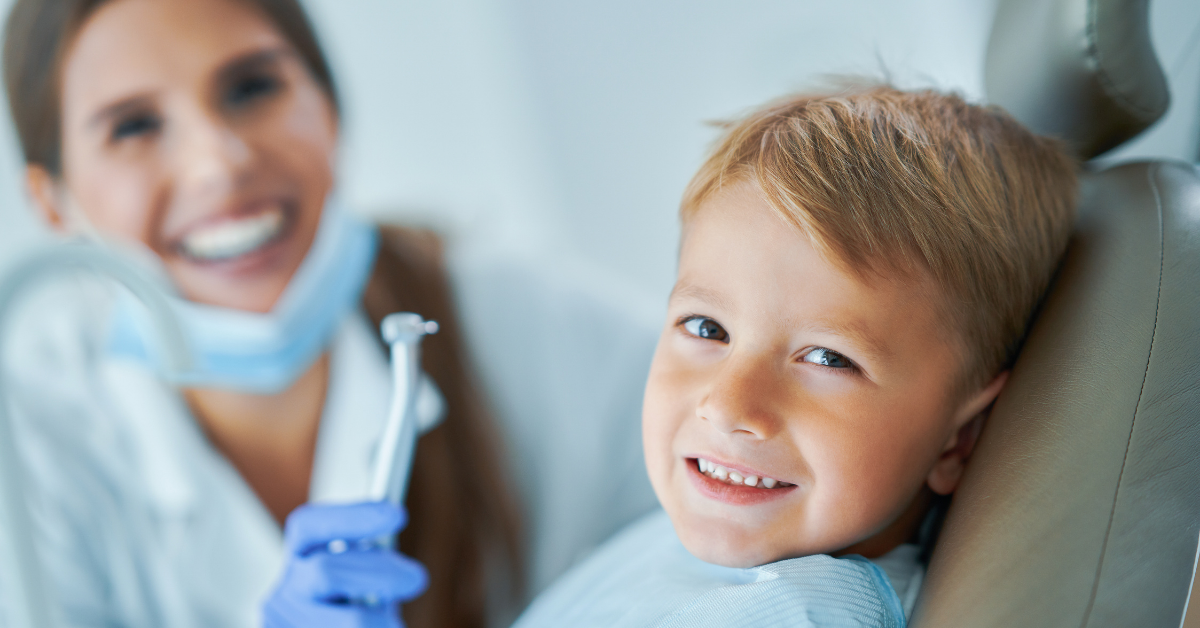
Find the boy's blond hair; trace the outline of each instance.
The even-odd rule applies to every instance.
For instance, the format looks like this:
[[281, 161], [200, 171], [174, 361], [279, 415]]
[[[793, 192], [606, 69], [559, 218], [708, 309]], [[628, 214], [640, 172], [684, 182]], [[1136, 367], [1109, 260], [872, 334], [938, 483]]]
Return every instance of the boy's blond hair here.
[[968, 104], [962, 98], [930, 90], [907, 92], [885, 86], [858, 86], [835, 93], [796, 95], [776, 101], [731, 124], [686, 190], [680, 211], [684, 226], [704, 202], [724, 186], [743, 181], [756, 182], [778, 215], [810, 236], [823, 253], [860, 276], [927, 273], [945, 295], [943, 309], [959, 329], [966, 356], [963, 385], [970, 388], [986, 383], [1013, 360], [1032, 314], [1049, 283], [1070, 234], [1077, 196], [1077, 164], [1057, 141], [1035, 135], [999, 109]]

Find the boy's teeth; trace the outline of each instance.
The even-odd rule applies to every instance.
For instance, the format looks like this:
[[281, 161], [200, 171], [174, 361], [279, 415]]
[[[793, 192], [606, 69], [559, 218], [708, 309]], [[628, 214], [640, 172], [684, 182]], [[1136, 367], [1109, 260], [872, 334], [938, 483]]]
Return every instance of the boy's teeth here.
[[282, 208], [276, 207], [249, 217], [223, 221], [210, 226], [199, 228], [188, 234], [181, 243], [182, 249], [188, 256], [203, 260], [219, 260], [236, 258], [256, 250], [275, 238], [284, 226], [284, 214]]
[[697, 458], [697, 464], [699, 469], [703, 474], [726, 483], [771, 489], [777, 486], [784, 487], [789, 485], [768, 477], [760, 477], [752, 475], [742, 476], [739, 472], [731, 471], [724, 467], [702, 458]]

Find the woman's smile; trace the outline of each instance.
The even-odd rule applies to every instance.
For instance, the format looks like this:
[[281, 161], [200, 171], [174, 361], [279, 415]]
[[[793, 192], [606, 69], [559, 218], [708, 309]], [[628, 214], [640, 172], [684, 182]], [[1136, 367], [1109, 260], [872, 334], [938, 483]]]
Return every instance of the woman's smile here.
[[224, 262], [236, 259], [254, 252], [277, 239], [282, 234], [287, 223], [287, 213], [280, 204], [273, 204], [255, 214], [226, 219], [205, 224], [191, 231], [180, 242], [178, 250], [195, 261], [204, 262]]
[[239, 269], [264, 262], [295, 232], [298, 210], [295, 203], [281, 199], [270, 199], [249, 204], [234, 214], [224, 214], [200, 221], [169, 242], [168, 248], [196, 264], [220, 267], [224, 269], [235, 267]]

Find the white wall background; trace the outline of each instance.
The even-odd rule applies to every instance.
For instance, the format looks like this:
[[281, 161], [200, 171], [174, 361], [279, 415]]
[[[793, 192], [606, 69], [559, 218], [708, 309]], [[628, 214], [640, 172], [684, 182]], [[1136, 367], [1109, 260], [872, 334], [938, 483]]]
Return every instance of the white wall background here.
[[[835, 3], [812, 0], [691, 0], [568, 2], [557, 0], [306, 0], [334, 65], [346, 106], [342, 190], [353, 206], [386, 218], [431, 224], [463, 237], [482, 236], [552, 263], [581, 263], [611, 275], [643, 298], [661, 302], [671, 283], [676, 245], [675, 209], [680, 193], [715, 133], [703, 121], [730, 116], [773, 96], [805, 86], [830, 73], [878, 73], [885, 66], [900, 85], [934, 85], [981, 97], [982, 61], [995, 0], [850, 0]], [[1190, 0], [1156, 0], [1151, 10], [1155, 41], [1172, 83], [1174, 103], [1167, 118], [1120, 154], [1198, 159], [1200, 137], [1200, 3]], [[43, 236], [26, 205], [11, 125], [0, 123], [0, 266]]]

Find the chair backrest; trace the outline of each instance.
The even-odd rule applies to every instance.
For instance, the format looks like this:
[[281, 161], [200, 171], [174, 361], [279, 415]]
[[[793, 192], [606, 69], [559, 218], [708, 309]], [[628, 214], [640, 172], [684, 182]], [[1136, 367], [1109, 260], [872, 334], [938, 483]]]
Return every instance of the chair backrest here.
[[[1032, 328], [1008, 384], [998, 400], [948, 514], [912, 624], [920, 628], [963, 626], [1180, 627], [1190, 591], [1200, 535], [1200, 177], [1192, 164], [1150, 160], [1084, 173], [1079, 222], [1060, 271]], [[1034, 129], [1067, 139], [1085, 159], [1117, 146], [1150, 125], [1166, 109], [1166, 88], [1146, 34], [1146, 0], [1002, 0], [990, 45], [987, 72], [988, 96]]]

